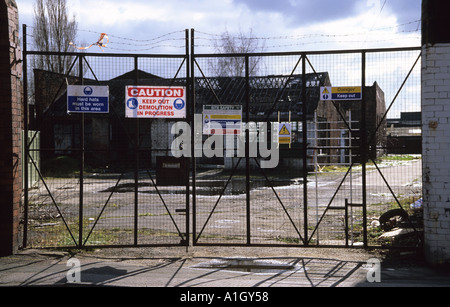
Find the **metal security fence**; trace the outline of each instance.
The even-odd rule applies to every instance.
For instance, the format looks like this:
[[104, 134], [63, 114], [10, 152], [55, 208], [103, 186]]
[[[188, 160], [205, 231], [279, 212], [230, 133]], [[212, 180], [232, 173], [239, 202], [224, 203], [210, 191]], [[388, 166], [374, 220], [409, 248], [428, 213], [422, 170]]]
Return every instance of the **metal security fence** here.
[[[29, 168], [25, 168], [24, 195], [24, 247], [47, 247], [223, 245], [256, 246], [414, 246], [421, 243], [421, 189], [420, 48], [308, 52], [229, 54], [195, 54], [195, 31], [186, 31], [186, 53], [181, 55], [114, 54], [104, 53], [45, 53], [24, 49], [25, 88], [28, 93], [25, 104], [30, 110], [24, 135], [25, 153]], [[186, 89], [186, 119], [127, 118], [126, 113], [126, 86], [180, 86]], [[67, 85], [109, 86], [109, 113], [67, 113]], [[361, 100], [325, 100], [323, 87], [361, 87]], [[58, 72], [44, 67], [36, 68], [36, 63], [63, 56], [69, 64], [64, 72]], [[213, 122], [218, 126], [206, 129]]]
[[[227, 155], [227, 148], [222, 157], [196, 159], [193, 206], [193, 242], [198, 245], [327, 246], [413, 246], [421, 244], [421, 193], [421, 153], [420, 86], [420, 48], [401, 49], [241, 54], [197, 54], [191, 51], [195, 112], [200, 113], [204, 104], [220, 106], [242, 105], [244, 123], [250, 123], [242, 134], [249, 144], [254, 139], [276, 137], [279, 156], [277, 167], [267, 169], [260, 166], [268, 158], [251, 152], [247, 145], [245, 156]], [[321, 87], [350, 87], [361, 87], [362, 100], [324, 101], [321, 97]], [[284, 122], [290, 125], [290, 144], [283, 144], [282, 128]], [[276, 128], [268, 134], [259, 128], [265, 123]], [[224, 144], [230, 141], [224, 137]], [[412, 117], [416, 120], [404, 120]]]
[[[27, 227], [24, 236], [24, 247], [62, 247], [169, 245], [187, 245], [188, 240], [189, 181], [182, 186], [161, 185], [157, 180], [158, 159], [170, 156], [170, 120], [125, 118], [125, 87], [139, 85], [166, 86], [186, 86], [189, 63], [186, 55], [144, 55], [42, 52], [28, 51], [24, 42], [27, 99], [26, 104], [30, 109], [27, 128], [29, 134], [25, 151], [26, 159], [39, 176], [33, 185], [26, 185], [24, 189], [25, 206], [24, 219]], [[109, 112], [68, 112], [68, 85], [109, 86]], [[55, 71], [40, 63], [60, 58], [67, 59], [68, 66], [62, 71]], [[25, 173], [25, 177], [31, 176], [31, 171]], [[35, 146], [35, 140], [39, 140], [39, 146]], [[24, 27], [24, 38], [28, 37]]]

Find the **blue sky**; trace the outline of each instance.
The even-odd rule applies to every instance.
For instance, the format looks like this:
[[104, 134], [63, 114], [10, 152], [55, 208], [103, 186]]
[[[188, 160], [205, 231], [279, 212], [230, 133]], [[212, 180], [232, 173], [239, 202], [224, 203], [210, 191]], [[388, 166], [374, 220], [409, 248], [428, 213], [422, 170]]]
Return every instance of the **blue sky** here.
[[[195, 28], [198, 47], [202, 52], [209, 52], [216, 36], [226, 30], [230, 33], [248, 33], [251, 28], [253, 35], [262, 39], [266, 51], [326, 50], [414, 46], [420, 46], [420, 32], [421, 0], [318, 0], [314, 1], [296, 0], [225, 0], [221, 1], [201, 0], [100, 0], [93, 1], [78, 0], [67, 0], [70, 12], [76, 16], [79, 31], [75, 42], [91, 43], [96, 41], [102, 32], [107, 33], [110, 39], [109, 52], [147, 52], [151, 53], [166, 52], [183, 52], [184, 29]], [[32, 26], [34, 0], [16, 0], [19, 7], [20, 23]]]

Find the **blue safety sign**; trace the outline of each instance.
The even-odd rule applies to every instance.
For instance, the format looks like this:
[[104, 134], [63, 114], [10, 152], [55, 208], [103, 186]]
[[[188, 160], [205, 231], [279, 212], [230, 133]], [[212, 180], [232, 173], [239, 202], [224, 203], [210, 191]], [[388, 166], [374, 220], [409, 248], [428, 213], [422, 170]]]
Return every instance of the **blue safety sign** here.
[[73, 85], [69, 85], [67, 89], [67, 113], [109, 113], [109, 86], [95, 86]]

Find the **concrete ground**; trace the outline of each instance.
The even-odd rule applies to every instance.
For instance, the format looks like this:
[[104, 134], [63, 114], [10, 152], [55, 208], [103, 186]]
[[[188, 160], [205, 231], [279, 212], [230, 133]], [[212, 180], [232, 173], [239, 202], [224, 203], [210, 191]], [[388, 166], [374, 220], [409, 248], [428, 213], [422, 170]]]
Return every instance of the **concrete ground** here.
[[450, 287], [450, 274], [427, 266], [416, 251], [368, 251], [360, 249], [290, 248], [269, 248], [261, 249], [240, 247], [192, 247], [186, 248], [173, 247], [166, 248], [107, 249], [76, 252], [44, 250], [27, 250], [12, 256], [0, 258], [0, 287], [30, 287], [88, 286], [176, 288], [178, 292], [193, 288], [207, 288], [209, 292], [222, 292], [228, 288], [257, 288], [267, 289], [277, 287], [284, 288], [317, 287]]

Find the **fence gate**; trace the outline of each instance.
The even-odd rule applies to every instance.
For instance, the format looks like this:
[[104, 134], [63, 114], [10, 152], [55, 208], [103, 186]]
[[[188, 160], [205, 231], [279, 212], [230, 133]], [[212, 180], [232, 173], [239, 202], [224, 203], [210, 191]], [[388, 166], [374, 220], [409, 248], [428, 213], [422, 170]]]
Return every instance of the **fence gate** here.
[[[24, 27], [25, 104], [28, 108], [24, 138], [26, 165], [24, 169], [24, 247], [155, 246], [225, 245], [248, 246], [415, 246], [421, 243], [421, 189], [420, 48], [309, 52], [230, 54], [195, 54], [194, 30], [186, 31], [186, 53], [182, 55], [145, 55], [98, 53], [57, 53], [28, 51], [26, 47], [26, 27]], [[155, 115], [160, 111], [171, 112], [185, 107], [185, 118], [139, 117], [138, 112], [151, 111], [151, 101], [133, 115], [126, 113], [140, 104], [126, 96], [127, 86], [160, 89], [182, 87], [186, 94], [184, 100], [164, 106], [167, 97], [162, 99]], [[109, 110], [89, 109], [84, 112], [68, 112], [68, 90], [69, 85], [81, 85], [89, 91], [99, 86], [108, 86]], [[330, 95], [347, 94], [345, 87], [362, 97]]]
[[[195, 114], [204, 114], [198, 120], [197, 138], [191, 153], [196, 154], [193, 177], [193, 245], [291, 246], [415, 246], [421, 243], [421, 208], [417, 208], [421, 198], [420, 48], [414, 48], [295, 53], [223, 54], [195, 54], [193, 47], [191, 53]], [[352, 87], [363, 96], [358, 99], [335, 97], [327, 100], [324, 96], [323, 88]], [[216, 131], [235, 123], [239, 115], [228, 110], [236, 105], [242, 109], [242, 131], [227, 130], [224, 136]], [[200, 129], [213, 123], [217, 129]], [[190, 44], [195, 45], [193, 33]], [[420, 146], [406, 146], [412, 142]]]
[[[303, 121], [301, 100], [307, 93], [302, 85], [305, 77], [317, 78], [302, 74], [302, 63], [303, 55], [195, 55], [192, 65], [195, 88], [195, 110], [199, 114], [206, 104], [216, 111], [209, 111], [210, 119], [203, 110], [203, 125], [210, 123], [222, 124], [224, 128], [234, 120], [233, 115], [227, 115], [228, 106], [239, 106], [242, 111], [242, 126], [240, 132], [228, 129], [227, 134], [216, 138], [206, 131], [202, 137], [203, 144], [195, 144], [196, 150], [203, 145], [203, 155], [196, 158], [196, 168], [194, 185], [193, 218], [193, 244], [272, 245], [284, 244], [296, 245], [305, 243], [304, 224], [306, 211], [303, 205], [303, 181], [306, 174], [302, 157], [307, 152], [302, 149], [303, 134], [301, 129]], [[284, 122], [288, 125], [283, 129], [284, 133], [291, 135], [297, 140], [291, 144], [278, 144], [280, 126], [277, 122]], [[279, 72], [278, 61], [283, 61], [290, 73], [284, 74]], [[208, 156], [211, 146], [217, 154], [212, 158]], [[263, 66], [267, 67], [267, 71], [262, 74], [256, 67]]]
[[[126, 109], [125, 86], [152, 86], [162, 88], [176, 86], [186, 88], [188, 67], [187, 55], [171, 55], [163, 56], [92, 53], [55, 53], [28, 51], [24, 41], [25, 86], [28, 96], [25, 105], [31, 106], [25, 134], [30, 136], [25, 141], [25, 154], [29, 165], [24, 176], [33, 180], [25, 180], [25, 219], [24, 247], [58, 247], [188, 245], [189, 209], [189, 163], [170, 160], [170, 130], [174, 120], [157, 118], [130, 118], [125, 116]], [[72, 85], [83, 85], [86, 96], [98, 86], [108, 86], [109, 110], [101, 109], [96, 99], [68, 105], [68, 88]], [[173, 181], [159, 175], [159, 168], [171, 167]], [[24, 38], [28, 36], [24, 26]], [[185, 180], [179, 180], [181, 174]]]

